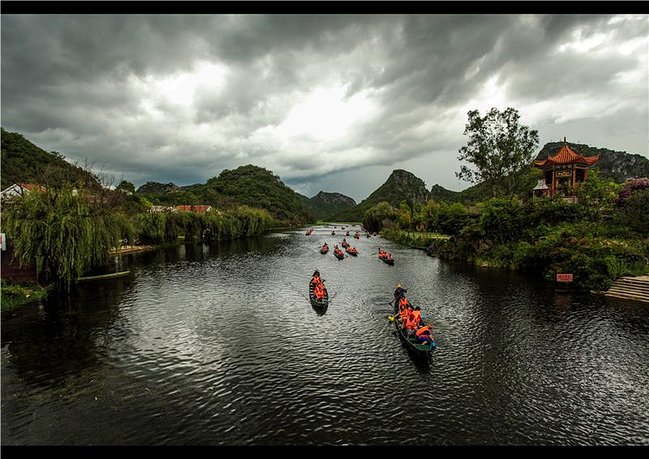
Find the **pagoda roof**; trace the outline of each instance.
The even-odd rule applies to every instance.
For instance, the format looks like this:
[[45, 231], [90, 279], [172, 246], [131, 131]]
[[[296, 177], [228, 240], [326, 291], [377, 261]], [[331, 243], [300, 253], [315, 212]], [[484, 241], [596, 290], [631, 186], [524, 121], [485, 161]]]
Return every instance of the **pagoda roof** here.
[[573, 150], [565, 143], [564, 146], [553, 156], [548, 156], [548, 158], [543, 160], [536, 160], [533, 164], [537, 167], [543, 167], [548, 165], [563, 164], [583, 163], [590, 166], [596, 163], [599, 159], [599, 155], [587, 157], [580, 155]]

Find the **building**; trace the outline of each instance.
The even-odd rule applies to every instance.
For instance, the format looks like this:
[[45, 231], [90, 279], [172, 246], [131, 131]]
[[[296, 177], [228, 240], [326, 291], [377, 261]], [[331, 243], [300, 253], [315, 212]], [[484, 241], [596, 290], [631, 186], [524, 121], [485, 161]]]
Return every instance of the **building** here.
[[545, 176], [534, 189], [535, 196], [553, 196], [558, 195], [576, 201], [575, 192], [579, 184], [587, 180], [588, 174], [588, 169], [596, 163], [599, 159], [599, 155], [588, 157], [583, 156], [577, 153], [569, 147], [564, 137], [564, 144], [560, 150], [554, 155], [542, 160], [536, 160], [533, 165], [542, 170]]
[[177, 205], [175, 210], [182, 212], [191, 212], [202, 213], [209, 212], [212, 208], [211, 206], [207, 205]]
[[44, 187], [37, 184], [21, 183], [19, 184], [14, 184], [8, 187], [0, 193], [2, 200], [16, 196], [22, 196], [32, 191], [45, 191]]

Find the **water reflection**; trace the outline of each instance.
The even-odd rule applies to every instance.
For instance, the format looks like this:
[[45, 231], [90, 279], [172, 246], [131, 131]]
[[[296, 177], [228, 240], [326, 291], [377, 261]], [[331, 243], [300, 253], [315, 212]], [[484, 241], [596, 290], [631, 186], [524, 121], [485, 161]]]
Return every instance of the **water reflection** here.
[[[82, 284], [68, 296], [57, 297], [2, 315], [2, 444], [272, 445], [585, 444], [649, 444], [649, 377], [646, 364], [649, 353], [649, 321], [647, 308], [614, 303], [586, 294], [549, 290], [548, 285], [518, 274], [449, 264], [375, 237], [356, 240], [359, 256], [338, 260], [317, 250], [323, 242], [340, 243], [343, 236], [332, 238], [330, 228], [316, 227], [310, 237], [301, 230], [272, 233], [265, 237], [207, 245], [191, 244], [121, 257], [120, 266], [133, 271], [130, 277]], [[425, 360], [411, 354], [390, 322], [392, 292], [397, 282], [409, 288], [408, 296], [433, 322], [437, 348]], [[331, 295], [326, 313], [311, 306], [308, 296], [307, 282], [315, 268], [321, 272]], [[397, 261], [393, 268], [372, 255], [379, 246], [391, 252]]]

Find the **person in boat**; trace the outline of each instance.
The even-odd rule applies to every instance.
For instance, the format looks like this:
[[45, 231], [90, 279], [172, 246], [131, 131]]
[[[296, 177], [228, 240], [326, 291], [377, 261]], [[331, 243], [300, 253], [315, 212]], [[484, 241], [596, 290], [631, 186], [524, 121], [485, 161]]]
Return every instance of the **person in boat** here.
[[324, 281], [321, 279], [320, 274], [318, 270], [315, 270], [313, 274], [312, 278], [310, 282], [311, 284], [316, 285], [317, 285]]
[[322, 301], [324, 298], [325, 294], [324, 287], [321, 281], [315, 285], [314, 290], [314, 294], [316, 298], [318, 301]]
[[416, 330], [415, 335], [420, 344], [430, 344], [434, 339], [432, 335], [432, 325], [428, 324], [429, 325], [424, 325], [420, 327]]
[[398, 301], [406, 292], [407, 294], [407, 289], [403, 288], [402, 288], [400, 284], [397, 284], [395, 290], [393, 294], [394, 298], [394, 301]]
[[398, 304], [398, 315], [401, 322], [401, 323], [405, 323], [405, 321], [410, 314], [412, 308], [405, 296], [403, 296], [399, 299]]
[[415, 306], [411, 311], [405, 322], [404, 326], [409, 336], [410, 335], [414, 334], [421, 323], [421, 311], [419, 306]]

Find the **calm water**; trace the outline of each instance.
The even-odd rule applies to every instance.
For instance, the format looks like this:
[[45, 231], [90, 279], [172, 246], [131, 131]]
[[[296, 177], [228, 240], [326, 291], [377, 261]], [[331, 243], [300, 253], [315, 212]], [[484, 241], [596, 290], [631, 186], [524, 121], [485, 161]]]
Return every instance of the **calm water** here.
[[[413, 250], [376, 238], [347, 239], [359, 249], [359, 256], [338, 261], [331, 253], [322, 256], [317, 249], [322, 242], [340, 243], [343, 236], [330, 236], [331, 228], [318, 227], [308, 238], [303, 231], [276, 233], [257, 239], [212, 246], [195, 245], [134, 255], [120, 261], [132, 271], [131, 277], [84, 284], [76, 291], [2, 315], [2, 380], [1, 441], [7, 445], [649, 445], [649, 307], [611, 302], [588, 294], [559, 293], [532, 279], [513, 274], [450, 265]], [[433, 319], [438, 347], [429, 361], [410, 356], [388, 320], [393, 289], [398, 281], [409, 289], [408, 297]], [[308, 279], [317, 267], [333, 296], [325, 314], [314, 311], [306, 297]], [[388, 266], [373, 255], [379, 246], [393, 252], [396, 266]]]

